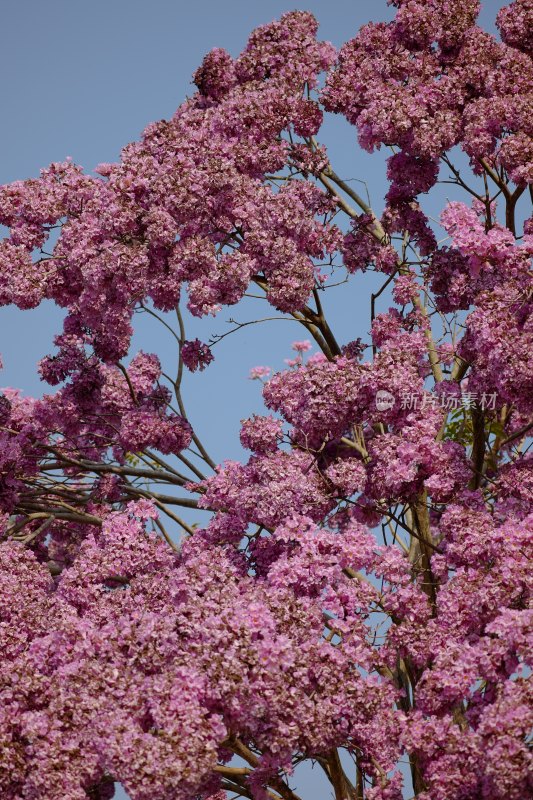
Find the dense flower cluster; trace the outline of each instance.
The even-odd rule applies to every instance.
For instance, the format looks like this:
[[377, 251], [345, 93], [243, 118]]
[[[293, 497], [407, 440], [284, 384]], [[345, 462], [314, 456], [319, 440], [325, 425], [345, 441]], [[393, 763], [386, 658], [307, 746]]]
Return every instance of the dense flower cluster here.
[[184, 363], [190, 371], [194, 372], [198, 369], [202, 372], [214, 359], [209, 346], [197, 339], [193, 341], [184, 341], [181, 348], [181, 356]]
[[[529, 734], [533, 724], [531, 575], [527, 565], [533, 537], [533, 459], [526, 446], [533, 429], [532, 223], [518, 209], [532, 183], [531, 0], [517, 0], [497, 14], [501, 41], [477, 28], [478, 0], [394, 0], [395, 21], [366, 26], [336, 54], [332, 45], [316, 40], [317, 23], [309, 13], [293, 12], [254, 31], [237, 59], [220, 48], [209, 53], [193, 77], [198, 91], [169, 120], [149, 125], [141, 140], [124, 148], [119, 164], [100, 164], [93, 178], [69, 161], [51, 165], [39, 178], [0, 187], [0, 223], [10, 229], [0, 246], [0, 304], [31, 308], [50, 298], [67, 311], [56, 354], [41, 360], [39, 375], [58, 390], [37, 400], [5, 388], [0, 398], [0, 795], [7, 800], [110, 800], [119, 780], [133, 800], [223, 800], [229, 793], [257, 800], [296, 800], [293, 772], [306, 759], [324, 771], [337, 800], [524, 800], [533, 790]], [[247, 463], [214, 462], [187, 417], [180, 387], [184, 370], [201, 371], [214, 359], [209, 345], [186, 338], [180, 295], [197, 317], [236, 303], [251, 289], [305, 328], [283, 370], [253, 366], [270, 414], [241, 420], [240, 443], [250, 452]], [[387, 204], [380, 219], [334, 171], [318, 136], [325, 110], [342, 114], [357, 128], [363, 148], [389, 147]], [[323, 311], [324, 262], [346, 277], [369, 270], [382, 273], [383, 287], [372, 295], [370, 341], [338, 342]], [[177, 375], [169, 377], [154, 354], [129, 352], [135, 311], [149, 312], [169, 328], [167, 311], [177, 311]], [[423, 198], [437, 183], [443, 169], [471, 200], [446, 204], [440, 220], [446, 239], [424, 212]], [[202, 528], [175, 513], [175, 506], [212, 512]], [[452, 164], [455, 145], [468, 154], [473, 175]], [[394, 304], [387, 311], [374, 305], [389, 286]]]
[[[263, 557], [263, 574], [257, 581], [248, 575], [244, 554], [221, 551], [215, 567], [200, 537], [188, 543], [179, 556], [171, 554], [159, 539], [144, 532], [142, 518], [154, 513], [133, 503], [122, 512], [108, 515], [100, 532], [86, 538], [75, 564], [63, 572], [57, 586], [30, 553], [18, 553], [19, 545], [3, 544], [0, 553], [5, 564], [15, 563], [5, 595], [21, 591], [24, 603], [14, 608], [2, 607], [2, 646], [11, 654], [0, 673], [2, 753], [12, 752], [10, 767], [1, 771], [4, 797], [20, 792], [53, 798], [82, 798], [113, 774], [134, 797], [176, 798], [217, 789], [212, 769], [218, 757], [227, 762], [229, 734], [237, 729], [245, 739], [252, 737], [267, 749], [260, 768], [268, 776], [273, 764], [286, 761], [295, 748], [318, 752], [323, 746], [334, 747], [352, 735], [361, 743], [371, 770], [372, 758], [388, 771], [396, 759], [395, 745], [383, 748], [376, 738], [378, 719], [394, 731], [391, 706], [396, 690], [348, 666], [355, 654], [369, 671], [376, 660], [360, 608], [377, 596], [377, 589], [352, 583], [342, 572], [342, 564], [367, 563], [374, 558], [371, 536], [355, 525], [341, 538], [311, 530], [301, 536], [298, 522], [277, 532], [278, 556], [269, 567]], [[347, 638], [338, 650], [323, 640], [324, 605]], [[315, 564], [313, 582], [299, 580]], [[315, 590], [328, 585], [325, 604]]]

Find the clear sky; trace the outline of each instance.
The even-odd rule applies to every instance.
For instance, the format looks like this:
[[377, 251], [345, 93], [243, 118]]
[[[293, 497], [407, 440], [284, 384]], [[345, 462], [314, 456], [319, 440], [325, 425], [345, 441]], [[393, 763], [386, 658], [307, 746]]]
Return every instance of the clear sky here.
[[[390, 19], [393, 13], [384, 0], [272, 0], [260, 2], [249, 0], [57, 0], [2, 0], [0, 7], [0, 69], [2, 88], [0, 184], [37, 175], [40, 168], [69, 156], [90, 172], [98, 162], [117, 160], [122, 146], [136, 138], [150, 121], [170, 117], [185, 96], [192, 93], [191, 76], [208, 50], [219, 45], [237, 56], [253, 28], [295, 8], [313, 11], [320, 23], [320, 36], [338, 45], [355, 35], [362, 23]], [[258, 384], [247, 380], [249, 368], [260, 363], [280, 369], [294, 339], [305, 338], [301, 329], [289, 322], [251, 326], [225, 339], [214, 351], [216, 359], [206, 372], [191, 377], [186, 386], [186, 398], [190, 401], [191, 417], [218, 460], [242, 456], [238, 443], [239, 420], [262, 408]], [[36, 360], [52, 350], [52, 336], [60, 330], [62, 314], [49, 304], [30, 312], [0, 308], [1, 350], [5, 365], [0, 384], [19, 387], [29, 394], [40, 394], [43, 390], [35, 371]], [[354, 131], [339, 120], [327, 125], [324, 138], [336, 169], [344, 177], [367, 181], [374, 205], [379, 210], [385, 188], [383, 157], [360, 152]], [[356, 279], [348, 286], [339, 288], [329, 303], [334, 328], [340, 341], [369, 336], [368, 276], [364, 285]], [[271, 314], [271, 308], [249, 301], [243, 306], [223, 310], [216, 320], [190, 321], [189, 336], [196, 335], [205, 341], [213, 332], [224, 332], [229, 316], [244, 321]], [[134, 342], [134, 348], [158, 353], [170, 365], [176, 358], [170, 339], [156, 328], [143, 324]], [[319, 777], [305, 777], [299, 787], [305, 799], [318, 800], [331, 796]], [[485, 1], [480, 23], [491, 32], [496, 11], [505, 3], [495, 0]], [[120, 789], [119, 800], [127, 796]]]

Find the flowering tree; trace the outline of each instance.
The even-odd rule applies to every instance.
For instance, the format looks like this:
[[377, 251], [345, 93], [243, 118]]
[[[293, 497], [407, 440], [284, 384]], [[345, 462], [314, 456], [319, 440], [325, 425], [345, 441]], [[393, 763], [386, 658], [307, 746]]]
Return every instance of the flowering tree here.
[[[527, 450], [533, 412], [531, 257], [533, 225], [520, 211], [533, 181], [532, 99], [533, 1], [517, 0], [497, 14], [501, 42], [476, 26], [478, 0], [397, 0], [394, 22], [367, 25], [339, 51], [316, 38], [317, 25], [310, 13], [294, 12], [256, 30], [238, 59], [219, 49], [208, 54], [194, 77], [197, 91], [170, 120], [152, 124], [117, 164], [101, 164], [92, 177], [70, 162], [53, 164], [36, 179], [0, 187], [0, 223], [10, 229], [0, 246], [0, 301], [26, 310], [50, 298], [67, 312], [55, 354], [40, 362], [40, 374], [55, 392], [33, 400], [6, 389], [0, 399], [0, 592], [0, 790], [6, 800], [110, 799], [119, 780], [134, 800], [221, 800], [227, 796], [297, 800], [292, 773], [306, 759], [325, 772], [336, 800], [396, 800], [409, 794], [427, 800], [523, 800], [532, 790], [527, 736], [533, 721], [527, 647], [532, 628], [527, 563], [533, 528], [533, 461]], [[250, 460], [216, 465], [187, 418], [180, 389], [183, 370], [204, 370], [213, 358], [209, 345], [186, 338], [182, 306], [198, 317], [235, 303], [251, 290], [305, 329], [286, 370], [273, 374], [257, 366], [268, 414], [244, 420], [240, 438]], [[319, 137], [324, 111], [343, 115], [356, 127], [363, 149], [388, 148], [388, 193], [381, 217], [338, 175]], [[338, 341], [322, 309], [331, 276], [360, 282], [366, 269], [383, 274], [382, 288], [371, 296], [371, 344]], [[156, 354], [129, 355], [133, 313], [141, 310], [158, 318], [174, 335], [179, 366], [175, 376], [164, 375]], [[439, 221], [447, 236], [442, 245], [419, 202], [441, 179], [457, 184], [465, 201], [447, 203]], [[181, 507], [212, 511], [205, 528], [179, 517]], [[378, 314], [379, 296], [390, 288], [396, 305]]]

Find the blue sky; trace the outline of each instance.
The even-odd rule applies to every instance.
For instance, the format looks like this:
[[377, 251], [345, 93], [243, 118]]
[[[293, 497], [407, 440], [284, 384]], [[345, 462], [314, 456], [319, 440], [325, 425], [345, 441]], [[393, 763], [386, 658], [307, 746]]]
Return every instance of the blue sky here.
[[[0, 184], [37, 175], [40, 168], [69, 156], [90, 172], [97, 163], [116, 160], [123, 145], [137, 138], [150, 121], [169, 117], [187, 94], [192, 94], [191, 76], [208, 50], [219, 45], [237, 56], [252, 28], [296, 7], [314, 12], [320, 23], [320, 36], [338, 45], [353, 36], [364, 22], [390, 19], [393, 13], [384, 0], [369, 2], [342, 0], [275, 0], [257, 3], [246, 0], [194, 0], [90, 0], [3, 0], [0, 11], [0, 73], [2, 77], [2, 158], [0, 162]], [[304, 333], [294, 322], [250, 326], [229, 337], [215, 349], [216, 360], [206, 372], [189, 379], [184, 390], [191, 407], [192, 420], [218, 460], [242, 456], [238, 441], [239, 420], [262, 408], [259, 385], [246, 379], [250, 368], [261, 363], [280, 369], [294, 339], [305, 338]], [[2, 332], [0, 347], [5, 366], [0, 385], [18, 386], [30, 395], [44, 391], [35, 371], [36, 360], [51, 351], [53, 334], [60, 330], [62, 314], [48, 303], [30, 313], [8, 308], [0, 309]], [[375, 208], [380, 208], [385, 187], [383, 157], [360, 152], [354, 131], [338, 119], [326, 126], [324, 139], [338, 174], [367, 182]], [[368, 291], [374, 277], [357, 277], [347, 286], [339, 288], [327, 304], [340, 342], [362, 336], [367, 342], [370, 317]], [[249, 301], [242, 306], [223, 310], [217, 319], [190, 322], [189, 333], [205, 340], [214, 332], [224, 333], [229, 316], [244, 321], [271, 314], [271, 308]], [[166, 364], [174, 364], [176, 356], [169, 336], [143, 321], [133, 347], [157, 352]], [[330, 796], [320, 779], [305, 777], [299, 786], [304, 796], [313, 800]], [[489, 0], [483, 4], [482, 25], [492, 31], [495, 12], [505, 3]]]

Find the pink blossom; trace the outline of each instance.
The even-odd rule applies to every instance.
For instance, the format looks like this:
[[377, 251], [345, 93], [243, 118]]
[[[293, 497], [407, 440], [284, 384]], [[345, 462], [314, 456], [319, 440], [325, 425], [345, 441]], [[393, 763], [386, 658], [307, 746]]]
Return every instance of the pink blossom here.
[[260, 379], [265, 378], [269, 376], [271, 372], [271, 368], [264, 366], [257, 366], [250, 369], [249, 379]]
[[293, 350], [294, 350], [298, 353], [302, 353], [306, 352], [310, 350], [312, 346], [310, 340], [305, 340], [301, 341], [297, 341], [293, 342], [291, 346]]
[[[5, 387], [0, 394], [0, 796], [6, 800], [109, 800], [120, 781], [133, 800], [222, 800], [228, 794], [290, 800], [301, 762], [312, 762], [331, 783], [331, 794], [364, 800], [522, 800], [531, 795], [531, 571], [528, 559], [533, 539], [531, 220], [521, 214], [531, 180], [531, 0], [515, 0], [496, 16], [502, 41], [477, 27], [478, 0], [392, 0], [396, 16], [389, 23], [369, 23], [339, 51], [317, 38], [318, 22], [308, 12], [294, 11], [253, 31], [241, 55], [218, 48], [207, 55], [193, 77], [197, 90], [169, 120], [151, 123], [115, 162], [86, 175], [70, 159], [0, 189], [0, 304], [24, 309], [52, 300], [66, 313], [52, 352], [37, 370], [44, 381], [56, 388], [38, 399]], [[210, 447], [188, 418], [181, 387], [182, 367], [201, 372], [213, 359], [209, 345], [186, 337], [187, 317], [212, 314], [258, 294], [312, 335], [317, 351], [304, 362], [311, 338], [293, 342], [287, 370], [253, 366], [249, 378], [261, 380], [265, 407], [274, 413], [241, 420], [240, 442], [251, 453], [216, 465]], [[337, 174], [321, 128], [327, 112], [343, 114], [367, 151], [386, 147], [388, 188], [381, 217]], [[366, 323], [370, 346], [326, 314], [333, 294], [324, 282], [346, 283], [341, 292], [373, 287]], [[134, 322], [139, 311], [157, 317], [175, 341], [175, 372], [151, 353], [131, 353]], [[428, 217], [425, 194], [439, 196], [438, 180], [455, 183], [439, 222]], [[216, 389], [211, 428], [218, 425]]]
[[215, 359], [208, 345], [202, 343], [198, 338], [193, 341], [186, 341], [182, 344], [181, 351], [181, 355], [185, 364], [190, 371], [194, 372], [198, 369], [202, 371]]

